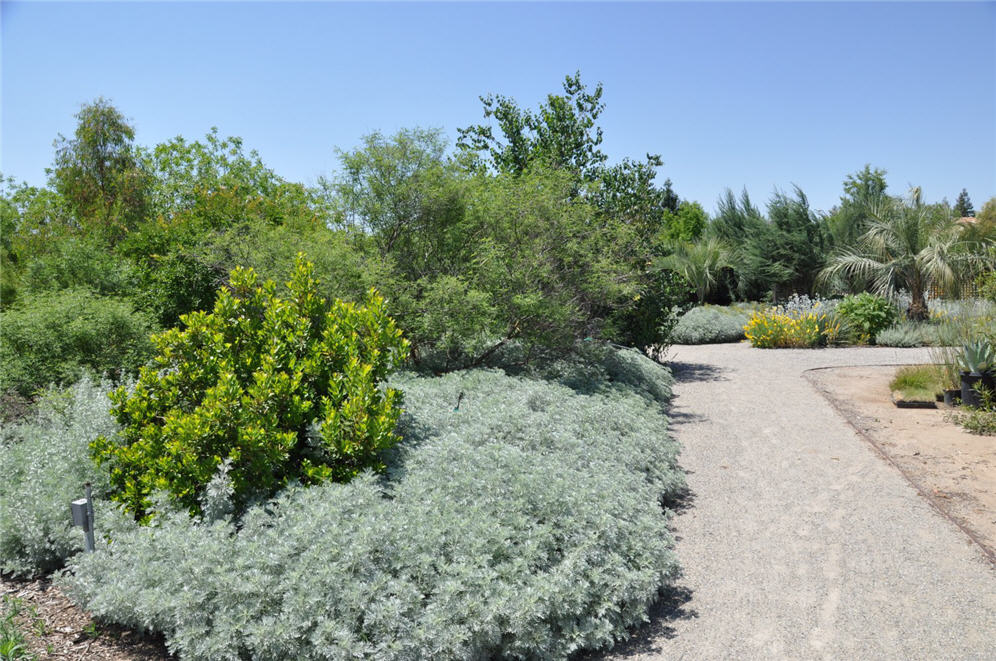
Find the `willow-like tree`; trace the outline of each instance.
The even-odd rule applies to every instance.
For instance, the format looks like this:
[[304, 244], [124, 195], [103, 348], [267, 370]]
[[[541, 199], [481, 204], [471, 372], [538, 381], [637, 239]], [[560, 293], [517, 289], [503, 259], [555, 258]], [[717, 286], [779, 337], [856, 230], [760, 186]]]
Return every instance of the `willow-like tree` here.
[[121, 113], [107, 100], [100, 98], [89, 104], [85, 104], [76, 116], [78, 123], [72, 139], [60, 135], [55, 144], [56, 152], [54, 167], [50, 172], [52, 187], [64, 197], [75, 216], [77, 223], [86, 230], [93, 230], [103, 238], [115, 242], [135, 226], [145, 213], [147, 177], [138, 164], [133, 144], [134, 130]]

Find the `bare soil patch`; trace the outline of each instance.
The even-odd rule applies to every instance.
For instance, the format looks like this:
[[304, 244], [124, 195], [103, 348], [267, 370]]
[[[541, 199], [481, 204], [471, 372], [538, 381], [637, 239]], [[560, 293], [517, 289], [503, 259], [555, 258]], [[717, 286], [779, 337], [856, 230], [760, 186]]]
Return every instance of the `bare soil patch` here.
[[815, 370], [807, 373], [809, 379], [861, 433], [897, 466], [922, 494], [982, 546], [992, 561], [996, 562], [996, 437], [970, 434], [950, 420], [950, 410], [939, 404], [937, 409], [899, 408], [893, 404], [889, 384], [898, 367], [852, 367]]
[[[57, 659], [105, 661], [166, 661], [170, 658], [161, 639], [125, 629], [95, 622], [47, 580], [21, 581], [0, 577], [0, 594], [7, 598], [16, 600], [19, 612], [15, 620], [33, 656], [40, 661], [46, 659]], [[4, 610], [9, 610], [10, 604], [2, 603]]]

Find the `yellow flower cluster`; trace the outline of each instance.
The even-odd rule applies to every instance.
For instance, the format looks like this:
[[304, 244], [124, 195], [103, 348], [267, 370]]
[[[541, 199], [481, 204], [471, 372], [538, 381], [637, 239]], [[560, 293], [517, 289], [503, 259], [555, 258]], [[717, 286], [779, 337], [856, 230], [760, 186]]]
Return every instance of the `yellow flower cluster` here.
[[837, 341], [841, 330], [840, 323], [825, 314], [811, 312], [794, 315], [787, 314], [776, 309], [754, 313], [745, 327], [745, 336], [755, 348], [804, 348], [816, 346], [823, 343], [833, 343]]

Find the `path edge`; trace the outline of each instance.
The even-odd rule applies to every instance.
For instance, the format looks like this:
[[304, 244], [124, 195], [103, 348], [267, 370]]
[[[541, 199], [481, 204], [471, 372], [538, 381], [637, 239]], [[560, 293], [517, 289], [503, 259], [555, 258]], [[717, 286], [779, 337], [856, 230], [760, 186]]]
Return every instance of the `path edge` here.
[[[928, 490], [920, 484], [887, 453], [873, 437], [855, 424], [843, 409], [829, 393], [818, 386], [811, 377], [811, 373], [837, 369], [848, 369], [848, 367], [832, 366], [805, 369], [802, 374], [804, 378], [811, 388], [819, 394], [856, 434], [871, 446], [879, 456], [899, 472], [908, 483], [931, 505], [934, 510], [964, 533], [969, 539], [980, 551], [989, 564], [991, 569], [996, 570], [996, 553], [985, 545], [975, 533], [942, 508], [937, 498]], [[904, 363], [888, 363], [872, 365], [862, 365], [859, 367], [900, 367], [908, 365]]]

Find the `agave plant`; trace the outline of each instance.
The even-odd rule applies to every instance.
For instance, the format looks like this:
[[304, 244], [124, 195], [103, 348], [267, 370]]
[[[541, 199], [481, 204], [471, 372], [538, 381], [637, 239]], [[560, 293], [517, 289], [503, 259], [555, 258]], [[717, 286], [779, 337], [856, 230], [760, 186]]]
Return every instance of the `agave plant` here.
[[991, 344], [983, 340], [977, 340], [972, 342], [965, 344], [961, 353], [958, 357], [958, 364], [964, 371], [974, 375], [982, 375], [992, 370], [996, 365], [996, 352]]

